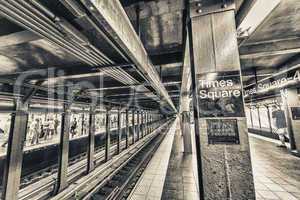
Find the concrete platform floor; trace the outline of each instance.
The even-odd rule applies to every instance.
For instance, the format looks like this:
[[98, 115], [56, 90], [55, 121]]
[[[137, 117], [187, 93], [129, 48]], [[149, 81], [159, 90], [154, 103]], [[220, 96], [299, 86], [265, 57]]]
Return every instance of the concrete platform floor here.
[[300, 158], [294, 156], [288, 153], [288, 150], [283, 148], [277, 147], [277, 141], [273, 141], [269, 139], [265, 139], [250, 134], [250, 144], [254, 177], [256, 193], [257, 200], [270, 200], [268, 199], [277, 200], [300, 200]]
[[[288, 153], [287, 149], [277, 147], [278, 141], [249, 134], [253, 169], [256, 192], [257, 200], [300, 200], [300, 158], [294, 156]], [[160, 170], [167, 170], [163, 172], [160, 171], [159, 174], [165, 174], [164, 184], [152, 184], [156, 189], [154, 190], [143, 187], [143, 189], [138, 192], [147, 191], [148, 196], [132, 196], [132, 199], [147, 199], [158, 199], [160, 195], [162, 200], [199, 200], [198, 196], [197, 178], [195, 160], [195, 153], [188, 155], [183, 154], [183, 147], [180, 126], [177, 124], [169, 160], [165, 158], [165, 162], [169, 161], [168, 167]], [[159, 158], [160, 163], [163, 163], [163, 157], [166, 157], [167, 150], [163, 155], [158, 152], [155, 159]], [[154, 173], [153, 167], [149, 165], [146, 170]], [[172, 143], [168, 142], [168, 146]], [[193, 131], [193, 125], [191, 127]]]

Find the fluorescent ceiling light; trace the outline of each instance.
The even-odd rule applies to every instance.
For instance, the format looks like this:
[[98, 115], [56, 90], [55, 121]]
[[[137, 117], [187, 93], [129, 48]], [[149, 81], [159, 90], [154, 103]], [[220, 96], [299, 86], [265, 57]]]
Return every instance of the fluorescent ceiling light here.
[[238, 28], [238, 32], [240, 37], [246, 37], [252, 34], [256, 29], [266, 18], [279, 4], [282, 0], [257, 0], [253, 7], [251, 9]]

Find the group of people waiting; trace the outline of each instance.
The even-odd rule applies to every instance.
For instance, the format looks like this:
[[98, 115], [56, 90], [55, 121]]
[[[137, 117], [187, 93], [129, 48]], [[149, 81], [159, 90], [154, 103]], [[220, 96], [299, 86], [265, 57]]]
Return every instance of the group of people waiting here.
[[[49, 116], [45, 117], [46, 119], [44, 120], [40, 117], [32, 115], [32, 117], [28, 124], [28, 126], [26, 138], [27, 142], [26, 144], [33, 145], [39, 144], [42, 140], [46, 141], [52, 139], [57, 136], [60, 130], [59, 129], [60, 121], [57, 116], [52, 116], [54, 117]], [[88, 127], [89, 123], [88, 117], [83, 117], [81, 122], [75, 117], [72, 117], [70, 124], [70, 137], [73, 138], [79, 135], [86, 135], [88, 131]], [[1, 142], [2, 142], [1, 146], [4, 147], [8, 144], [8, 140], [10, 121], [10, 117], [5, 124], [5, 128], [0, 129]], [[99, 130], [96, 127], [96, 131], [100, 131], [101, 127], [105, 127], [105, 117], [96, 118], [96, 126]], [[111, 128], [117, 127], [117, 117], [113, 116], [111, 120]], [[81, 124], [81, 128], [82, 129], [78, 130], [80, 122]]]
[[58, 134], [58, 127], [60, 122], [57, 118], [53, 119], [48, 118], [48, 119], [43, 122], [41, 118], [37, 118], [35, 119], [34, 119], [29, 128], [29, 135], [30, 144], [34, 145], [35, 144], [39, 144], [40, 139], [48, 140], [53, 138], [53, 136]]

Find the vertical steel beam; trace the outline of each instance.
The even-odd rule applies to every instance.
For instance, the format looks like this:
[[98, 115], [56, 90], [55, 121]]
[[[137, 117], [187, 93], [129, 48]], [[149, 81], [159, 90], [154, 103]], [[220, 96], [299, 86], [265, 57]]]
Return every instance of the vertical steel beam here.
[[250, 112], [251, 126], [253, 129], [253, 119], [252, 110], [252, 106], [249, 107]]
[[153, 130], [153, 114], [151, 112], [150, 117], [150, 132], [154, 131]]
[[[81, 116], [81, 121], [82, 119], [81, 124], [81, 135], [85, 134], [84, 133], [84, 125], [85, 121], [84, 123], [85, 117], [84, 112], [83, 112]], [[82, 110], [84, 111], [84, 109]]]
[[271, 116], [270, 107], [268, 105], [264, 106], [267, 108], [268, 116], [268, 120], [269, 124], [270, 132], [273, 133], [272, 125]]
[[135, 142], [135, 112], [136, 111], [132, 110], [132, 144], [136, 143]]
[[141, 136], [143, 139], [144, 135], [144, 111], [142, 111], [141, 114]]
[[121, 118], [122, 113], [120, 108], [118, 111], [117, 122], [117, 127], [118, 125], [117, 129], [118, 133], [117, 148], [117, 154], [119, 154], [121, 150], [120, 148], [121, 148], [122, 133], [121, 124], [122, 116]]
[[259, 126], [260, 130], [262, 128], [261, 123], [261, 119], [259, 107], [258, 105], [257, 108], [258, 118]]
[[129, 126], [129, 111], [127, 108], [126, 111], [125, 115], [127, 116], [125, 116], [126, 122], [126, 150], [128, 148], [129, 144], [129, 131], [130, 133]]
[[297, 120], [293, 119], [292, 112], [292, 107], [299, 107], [298, 92], [296, 88], [288, 88], [290, 89], [282, 90], [281, 92], [281, 96], [284, 108], [285, 115], [287, 127], [288, 137], [289, 135], [290, 149], [293, 150], [297, 150], [299, 154], [300, 150], [300, 135], [298, 130], [299, 130], [300, 125], [299, 120]]
[[68, 158], [69, 156], [69, 140], [70, 128], [71, 108], [71, 104], [65, 102], [64, 107], [64, 113], [62, 113], [61, 118], [61, 123], [62, 121], [61, 128], [60, 138], [59, 151], [58, 174], [57, 182], [55, 187], [54, 194], [57, 194], [68, 186], [67, 179]]
[[148, 133], [150, 133], [151, 132], [150, 127], [150, 113], [147, 113], [147, 119], [148, 129]]
[[2, 198], [6, 200], [14, 200], [18, 199], [18, 192], [20, 184], [21, 173], [23, 156], [23, 150], [26, 134], [28, 119], [28, 103], [23, 104], [23, 102], [20, 98], [15, 101], [15, 111], [12, 115], [9, 137], [8, 140], [7, 155], [3, 177], [3, 191]]
[[110, 131], [111, 121], [111, 110], [109, 107], [106, 111], [106, 125], [105, 142], [105, 161], [108, 161], [110, 158], [110, 133], [111, 129]]
[[95, 137], [95, 108], [94, 106], [90, 106], [89, 117], [89, 133], [88, 138], [87, 161], [87, 173], [90, 173], [93, 169], [94, 171], [94, 155]]
[[138, 110], [136, 111], [137, 117], [137, 127], [136, 125], [137, 129], [136, 127], [137, 137], [137, 142], [140, 138], [140, 111]]
[[[200, 200], [204, 200], [242, 199], [255, 200], [255, 194], [250, 154], [246, 120], [244, 112], [244, 107], [240, 69], [240, 62], [236, 35], [235, 14], [235, 8], [234, 1], [215, 1], [204, 0], [200, 3], [192, 1], [189, 8], [191, 20], [188, 24], [188, 33], [191, 63], [192, 85], [193, 92], [195, 127], [195, 139], [198, 171]], [[207, 92], [212, 89], [215, 91], [225, 91], [221, 86], [214, 86], [210, 88], [210, 83], [215, 81], [220, 82], [227, 81], [235, 84], [228, 84], [227, 91], [232, 90], [236, 90], [239, 98], [234, 113], [225, 112], [225, 104], [221, 110], [220, 114], [215, 114], [219, 111], [218, 107], [207, 108], [203, 103], [212, 103], [219, 100], [210, 97], [201, 95], [202, 92]], [[233, 141], [230, 134], [236, 135]], [[231, 97], [227, 101], [233, 101]], [[225, 102], [226, 97], [222, 97]]]

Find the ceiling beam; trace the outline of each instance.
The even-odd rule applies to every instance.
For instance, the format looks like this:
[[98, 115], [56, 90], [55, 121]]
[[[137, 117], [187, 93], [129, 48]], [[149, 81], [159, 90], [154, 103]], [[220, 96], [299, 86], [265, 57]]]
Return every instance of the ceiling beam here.
[[244, 1], [241, 6], [236, 16], [236, 24], [238, 28], [240, 26], [242, 22], [248, 14], [253, 6], [254, 6], [257, 1], [258, 0], [244, 0]]
[[239, 48], [240, 54], [240, 58], [243, 59], [252, 59], [269, 56], [273, 56], [280, 55], [289, 54], [300, 53], [300, 37], [292, 37], [294, 38], [282, 39], [278, 39], [266, 41], [262, 41], [243, 45]]
[[24, 30], [26, 31], [22, 31], [13, 33], [3, 36], [0, 37], [0, 48], [3, 47], [9, 46], [16, 45], [32, 41], [34, 41], [42, 38], [30, 31]]
[[279, 50], [274, 50], [265, 52], [261, 52], [246, 54], [240, 55], [240, 59], [255, 59], [263, 57], [276, 56], [288, 54], [295, 54], [300, 53], [300, 47], [298, 48], [289, 49]]
[[149, 57], [143, 45], [132, 26], [130, 21], [119, 0], [96, 1], [93, 3], [89, 0], [80, 0], [83, 4], [91, 13], [95, 18], [97, 22], [114, 41], [114, 42], [119, 45], [126, 54], [133, 62], [137, 68], [145, 77], [151, 84], [152, 86], [157, 92], [168, 104], [172, 108], [174, 112], [177, 112], [176, 108], [173, 103], [167, 91], [163, 85], [153, 65], [149, 61]]

